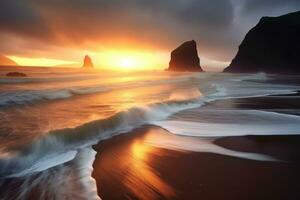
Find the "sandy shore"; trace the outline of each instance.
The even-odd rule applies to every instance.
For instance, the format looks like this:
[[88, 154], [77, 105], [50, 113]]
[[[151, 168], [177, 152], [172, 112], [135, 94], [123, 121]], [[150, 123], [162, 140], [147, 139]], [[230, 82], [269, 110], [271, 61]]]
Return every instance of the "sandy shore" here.
[[[95, 148], [98, 152], [94, 165], [94, 171], [93, 176], [97, 182], [99, 196], [104, 199], [114, 200], [125, 199], [140, 199], [144, 200], [155, 199], [171, 199], [190, 200], [205, 199], [209, 200], [220, 199], [250, 199], [270, 199], [274, 200], [291, 199], [300, 199], [300, 136], [246, 136], [217, 138], [213, 143], [221, 147], [236, 151], [262, 154], [274, 157], [281, 161], [275, 162], [258, 161], [205, 152], [197, 152], [183, 151], [156, 147], [149, 144], [146, 139], [150, 136], [159, 139], [171, 134], [162, 128], [153, 126], [145, 126], [134, 131], [99, 143]], [[212, 102], [202, 107], [203, 111], [199, 117], [200, 121], [218, 122], [220, 119], [216, 116], [211, 115], [208, 111], [221, 110], [260, 110], [299, 115], [300, 105], [299, 94], [237, 99], [229, 99]], [[188, 117], [183, 110], [180, 116]], [[232, 119], [222, 118], [225, 122]]]
[[165, 134], [171, 134], [160, 128], [152, 126], [147, 126], [136, 130], [129, 134], [122, 135], [100, 143], [94, 147], [99, 152], [94, 163], [94, 171], [93, 176], [97, 182], [98, 192], [101, 198], [110, 200], [129, 199], [180, 199], [184, 200], [189, 199], [252, 199], [300, 199], [300, 186], [299, 182], [300, 178], [299, 164], [300, 153], [294, 149], [299, 149], [300, 140], [299, 136], [269, 136], [234, 137], [222, 138], [215, 141], [216, 144], [234, 150], [254, 152], [275, 156], [283, 160], [282, 162], [267, 162], [250, 160], [209, 153], [178, 151], [159, 148], [149, 145], [145, 139], [150, 134], [157, 134], [159, 138]]

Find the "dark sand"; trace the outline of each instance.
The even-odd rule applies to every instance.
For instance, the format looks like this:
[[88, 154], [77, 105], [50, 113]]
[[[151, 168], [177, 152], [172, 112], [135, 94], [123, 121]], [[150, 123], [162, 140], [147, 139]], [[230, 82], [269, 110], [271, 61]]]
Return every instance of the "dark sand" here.
[[[300, 156], [299, 152], [300, 136], [281, 136], [277, 137], [271, 136], [232, 137], [219, 139], [215, 143], [224, 147], [239, 150], [262, 153], [277, 156], [286, 162], [267, 162], [242, 159], [209, 153], [187, 152], [183, 152], [158, 148], [143, 142], [143, 138], [148, 134], [169, 134], [168, 132], [162, 133], [162, 128], [151, 126], [147, 126], [136, 130], [129, 134], [122, 135], [100, 143], [94, 147], [99, 152], [94, 163], [94, 171], [93, 176], [97, 182], [98, 192], [101, 198], [105, 200], [136, 199], [177, 199], [188, 200], [207, 199], [211, 200], [216, 199], [237, 199], [241, 200], [248, 199], [273, 199], [300, 199], [300, 186], [299, 182], [300, 178]], [[138, 144], [137, 151], [135, 153], [135, 145]], [[294, 149], [298, 149], [295, 154]]]
[[[187, 152], [153, 147], [145, 142], [144, 138], [150, 134], [161, 137], [168, 132], [158, 127], [152, 126], [146, 126], [132, 132], [99, 143], [95, 148], [98, 152], [94, 165], [94, 171], [93, 176], [97, 182], [99, 196], [105, 200], [136, 199], [149, 200], [153, 199], [212, 200], [219, 199], [258, 200], [296, 200], [300, 199], [300, 136], [254, 136], [226, 137], [217, 139], [214, 143], [220, 146], [233, 150], [247, 152], [267, 154], [283, 161], [281, 162], [267, 162], [250, 160], [210, 153], [198, 152]], [[229, 99], [212, 102], [200, 108], [208, 111], [219, 110], [252, 109], [299, 115], [300, 111], [299, 92], [298, 94], [238, 99]], [[204, 115], [202, 120], [219, 121], [218, 116]], [[190, 111], [185, 115], [183, 110], [180, 116], [189, 117]], [[205, 111], [201, 114], [211, 114]], [[220, 120], [226, 122], [226, 118]], [[138, 148], [134, 147], [138, 144]]]

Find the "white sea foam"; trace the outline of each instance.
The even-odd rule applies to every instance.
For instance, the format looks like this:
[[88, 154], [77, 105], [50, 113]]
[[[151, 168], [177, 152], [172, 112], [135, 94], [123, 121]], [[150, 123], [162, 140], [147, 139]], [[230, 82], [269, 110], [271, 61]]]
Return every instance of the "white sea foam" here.
[[63, 99], [69, 98], [75, 95], [89, 94], [103, 92], [107, 91], [110, 89], [103, 87], [93, 87], [87, 88], [83, 87], [79, 87], [77, 88], [59, 89], [37, 90], [19, 91], [5, 92], [1, 92], [0, 95], [0, 106], [6, 106], [20, 104], [24, 104], [36, 101], [44, 100], [48, 100]]
[[[95, 181], [92, 177], [92, 165], [96, 152], [91, 147], [78, 150], [75, 154], [69, 155], [65, 157], [72, 157], [71, 161], [67, 162], [63, 165], [59, 165], [55, 167], [47, 168], [49, 170], [45, 170], [32, 174], [24, 174], [19, 178], [17, 179], [18, 187], [15, 187], [15, 182], [7, 181], [4, 179], [0, 179], [0, 187], [4, 186], [15, 189], [10, 189], [5, 192], [0, 190], [1, 199], [6, 200], [16, 200], [31, 199], [33, 195], [36, 199], [68, 199], [83, 200], [87, 199], [96, 200], [100, 199], [97, 193], [97, 186]], [[59, 162], [52, 159], [44, 162], [43, 165], [56, 163]], [[58, 155], [57, 160], [61, 159]]]
[[[217, 145], [213, 143], [216, 138], [235, 136], [258, 135], [299, 135], [300, 125], [300, 117], [298, 116], [273, 112], [269, 112], [256, 110], [213, 110], [212, 112], [217, 116], [223, 116], [223, 122], [214, 122], [215, 118], [207, 118], [207, 122], [197, 121], [197, 118], [187, 120], [186, 122], [183, 117], [181, 121], [171, 120], [166, 120], [153, 122], [152, 124], [159, 126], [169, 131], [170, 134], [157, 137], [147, 137], [146, 141], [152, 145], [164, 148], [185, 151], [205, 152], [218, 154], [246, 159], [261, 161], [281, 161], [268, 155], [254, 153], [234, 151]], [[207, 111], [201, 112], [199, 108], [199, 116], [206, 113], [207, 115]], [[234, 119], [231, 122], [230, 119]]]
[[146, 143], [158, 147], [168, 149], [183, 151], [189, 151], [198, 152], [211, 153], [235, 157], [259, 161], [279, 161], [279, 160], [270, 156], [262, 154], [235, 151], [224, 148], [213, 143], [215, 139], [214, 137], [207, 138], [180, 136], [172, 134], [168, 134], [160, 135], [160, 137], [154, 136], [150, 134], [144, 139]]
[[[8, 91], [0, 91], [0, 107], [10, 106], [17, 105], [21, 105], [35, 102], [45, 100], [49, 100], [66, 99], [78, 95], [100, 93], [120, 89], [126, 89], [136, 87], [151, 86], [167, 84], [173, 84], [183, 82], [189, 80], [190, 76], [184, 75], [186, 76], [179, 76], [175, 78], [164, 78], [160, 80], [146, 80], [135, 82], [131, 81], [119, 84], [115, 84], [111, 83], [109, 86], [104, 84], [98, 83], [88, 86], [83, 86], [79, 85], [79, 86], [51, 88], [43, 89], [37, 89], [38, 85], [33, 86], [29, 89], [25, 89], [21, 88]], [[12, 81], [12, 83], [22, 83], [22, 80], [17, 79], [16, 82]], [[0, 82], [1, 84], [1, 77]]]
[[27, 173], [29, 174], [42, 171], [53, 166], [62, 164], [70, 160], [74, 157], [74, 152], [71, 150], [83, 148], [93, 145], [99, 141], [131, 130], [137, 127], [155, 120], [160, 120], [165, 119], [174, 113], [190, 108], [194, 108], [201, 105], [201, 101], [193, 99], [194, 100], [176, 101], [170, 101], [162, 103], [158, 103], [146, 106], [135, 107], [123, 112], [121, 112], [107, 119], [94, 121], [72, 129], [65, 129], [53, 131], [48, 134], [33, 141], [31, 143], [19, 148], [20, 151], [15, 152], [12, 157], [6, 157], [3, 159], [0, 158], [0, 177], [16, 177], [23, 176]]
[[[223, 116], [225, 122], [218, 122], [210, 121], [206, 122], [196, 121], [197, 119], [187, 121], [181, 120], [169, 120], [157, 121], [153, 123], [166, 129], [173, 133], [180, 135], [196, 136], [201, 137], [221, 137], [232, 136], [255, 135], [298, 135], [300, 128], [300, 117], [298, 116], [273, 112], [262, 111], [258, 110], [213, 110], [214, 114], [219, 116]], [[205, 115], [205, 112], [201, 113]]]
[[263, 72], [261, 72], [254, 74], [244, 75], [238, 74], [240, 75], [236, 76], [230, 80], [237, 81], [251, 81], [264, 80], [264, 81], [272, 78], [271, 77], [271, 76]]

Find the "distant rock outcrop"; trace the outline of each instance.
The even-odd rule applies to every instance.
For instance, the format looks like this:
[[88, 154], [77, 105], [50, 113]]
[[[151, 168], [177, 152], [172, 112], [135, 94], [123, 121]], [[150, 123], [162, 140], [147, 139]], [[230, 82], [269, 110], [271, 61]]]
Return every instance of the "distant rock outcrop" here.
[[17, 66], [18, 64], [12, 60], [5, 56], [1, 55], [0, 56], [0, 65], [3, 66]]
[[197, 47], [196, 43], [193, 39], [192, 41], [189, 41], [185, 42], [177, 48], [171, 52], [171, 59], [169, 63], [169, 67], [168, 70], [171, 71], [186, 71], [197, 72], [201, 72], [203, 71], [200, 65], [200, 60], [198, 56]]
[[28, 76], [24, 73], [20, 72], [10, 72], [6, 74], [6, 76], [11, 77], [24, 77]]
[[93, 63], [91, 59], [87, 54], [84, 58], [83, 67], [84, 68], [93, 68], [94, 67]]
[[230, 65], [223, 72], [248, 73], [252, 73], [261, 72], [279, 74], [300, 74], [300, 11], [277, 17], [263, 17], [256, 26], [249, 31], [240, 46], [237, 54]]

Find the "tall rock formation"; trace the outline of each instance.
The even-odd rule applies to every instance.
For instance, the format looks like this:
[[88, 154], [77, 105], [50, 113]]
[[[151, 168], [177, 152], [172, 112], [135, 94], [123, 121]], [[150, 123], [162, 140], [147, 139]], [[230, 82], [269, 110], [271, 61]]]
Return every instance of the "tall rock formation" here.
[[186, 71], [197, 72], [201, 72], [203, 71], [200, 65], [200, 60], [198, 56], [197, 47], [196, 42], [193, 40], [182, 43], [178, 48], [177, 48], [171, 52], [171, 59], [169, 63], [169, 67], [168, 70], [171, 71]]
[[94, 66], [91, 58], [87, 55], [84, 57], [83, 68], [93, 68]]
[[3, 66], [18, 66], [18, 64], [12, 60], [5, 56], [1, 55], [0, 56], [0, 65]]
[[263, 17], [256, 26], [249, 31], [239, 47], [239, 50], [229, 67], [227, 67], [223, 72], [250, 73], [263, 72], [267, 73], [284, 74], [300, 74], [300, 11], [277, 17]]

